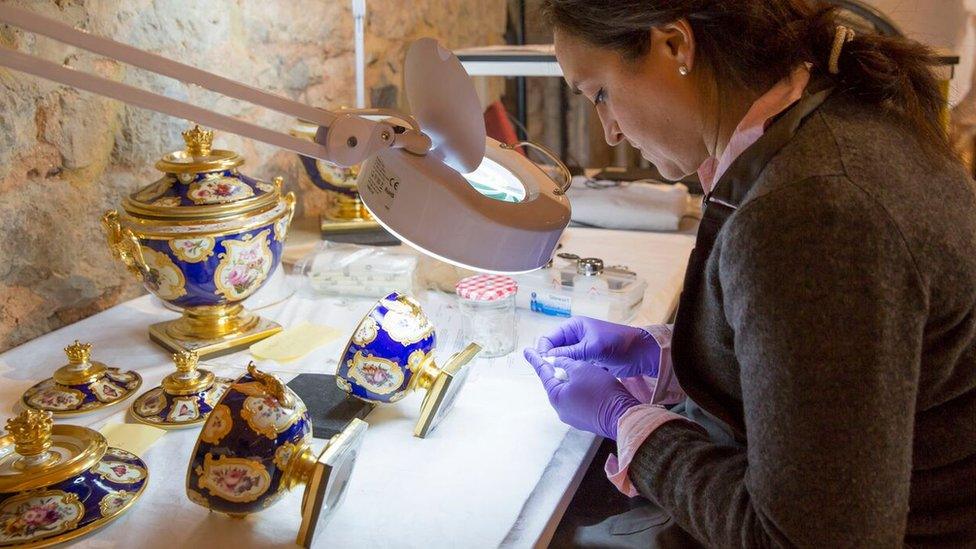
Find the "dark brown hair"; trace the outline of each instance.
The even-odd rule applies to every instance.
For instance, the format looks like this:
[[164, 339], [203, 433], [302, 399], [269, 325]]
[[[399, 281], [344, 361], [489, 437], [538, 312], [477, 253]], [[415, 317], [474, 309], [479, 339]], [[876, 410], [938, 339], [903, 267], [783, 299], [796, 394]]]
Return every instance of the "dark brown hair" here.
[[[764, 92], [803, 62], [813, 63], [813, 74], [826, 74], [837, 25], [836, 8], [803, 0], [543, 0], [541, 11], [550, 24], [593, 45], [614, 50], [628, 60], [636, 60], [648, 52], [650, 30], [686, 18], [695, 34], [697, 51], [696, 63], [703, 63], [713, 76], [720, 92], [732, 86], [758, 93]], [[833, 76], [837, 90], [867, 103], [879, 105], [902, 116], [920, 134], [923, 144], [951, 155], [947, 137], [938, 118], [945, 101], [938, 87], [933, 69], [937, 59], [931, 49], [911, 40], [861, 32], [844, 46], [839, 62], [839, 74]]]

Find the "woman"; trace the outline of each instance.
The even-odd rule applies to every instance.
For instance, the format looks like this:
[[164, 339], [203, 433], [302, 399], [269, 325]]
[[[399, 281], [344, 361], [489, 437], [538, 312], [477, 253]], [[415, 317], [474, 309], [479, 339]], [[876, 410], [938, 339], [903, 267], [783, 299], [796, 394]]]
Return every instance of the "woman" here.
[[[807, 0], [544, 0], [544, 12], [554, 26], [557, 57], [570, 86], [594, 102], [611, 146], [627, 139], [669, 179], [698, 171], [707, 194], [696, 246], [690, 260], [675, 325], [640, 329], [575, 318], [524, 353], [543, 381], [552, 404], [565, 423], [617, 440], [618, 455], [608, 459], [607, 474], [623, 493], [648, 497], [702, 544], [716, 547], [802, 545], [819, 547], [976, 544], [976, 188], [950, 153], [936, 117], [942, 101], [931, 72], [929, 51], [914, 42], [856, 33], [837, 24], [832, 10], [811, 7]], [[673, 411], [657, 405], [681, 400]]]

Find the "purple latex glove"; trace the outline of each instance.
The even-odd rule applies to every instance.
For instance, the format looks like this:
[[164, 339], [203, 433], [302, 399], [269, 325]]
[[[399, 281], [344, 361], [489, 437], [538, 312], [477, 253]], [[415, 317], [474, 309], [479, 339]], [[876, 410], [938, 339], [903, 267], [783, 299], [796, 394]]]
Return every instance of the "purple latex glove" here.
[[[523, 352], [527, 361], [531, 364], [542, 381], [550, 402], [563, 422], [573, 427], [615, 440], [617, 436], [617, 424], [620, 417], [631, 407], [640, 404], [612, 374], [598, 365], [560, 357], [555, 358], [554, 364], [549, 364], [535, 349], [527, 348]], [[565, 371], [566, 379], [560, 379], [556, 374], [556, 368], [561, 368]]]
[[596, 362], [618, 378], [626, 378], [639, 376], [658, 377], [661, 349], [656, 340], [645, 330], [638, 328], [585, 317], [572, 317], [548, 335], [541, 337], [536, 347], [542, 356], [560, 356], [586, 362]]

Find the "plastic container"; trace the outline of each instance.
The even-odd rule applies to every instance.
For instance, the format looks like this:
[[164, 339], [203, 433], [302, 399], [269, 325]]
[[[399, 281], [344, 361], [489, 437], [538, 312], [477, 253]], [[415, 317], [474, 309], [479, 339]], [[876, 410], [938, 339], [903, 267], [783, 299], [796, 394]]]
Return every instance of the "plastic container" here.
[[619, 323], [630, 321], [637, 313], [643, 301], [647, 283], [633, 272], [618, 266], [605, 267], [589, 276], [578, 271], [582, 262], [588, 262], [584, 269], [596, 270], [596, 263], [589, 263], [596, 258], [581, 259], [569, 254], [560, 254], [564, 264], [551, 266], [515, 277], [519, 285], [516, 301], [517, 307], [552, 316], [567, 317], [575, 315], [586, 316]]
[[500, 275], [476, 275], [459, 280], [456, 290], [464, 320], [463, 328], [466, 339], [482, 346], [480, 357], [489, 358], [507, 355], [515, 349], [516, 337], [515, 299], [519, 284], [513, 278]]
[[418, 257], [412, 253], [398, 251], [387, 248], [328, 242], [321, 242], [315, 250], [297, 263], [294, 272], [301, 275], [303, 294], [381, 298], [394, 291], [417, 295], [421, 290], [418, 268]]

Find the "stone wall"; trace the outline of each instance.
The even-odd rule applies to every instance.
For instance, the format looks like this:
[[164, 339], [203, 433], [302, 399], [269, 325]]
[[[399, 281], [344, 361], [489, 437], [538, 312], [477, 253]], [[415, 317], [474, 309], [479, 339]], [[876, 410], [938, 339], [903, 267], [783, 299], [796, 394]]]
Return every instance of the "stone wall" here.
[[[0, 68], [0, 300], [0, 351], [140, 294], [142, 289], [110, 258], [98, 222], [102, 211], [117, 206], [123, 196], [155, 179], [154, 163], [162, 154], [182, 147], [180, 133], [188, 123]], [[81, 28], [310, 104], [330, 108], [355, 104], [352, 23], [349, 0], [209, 0], [3, 0], [5, 4], [23, 7]], [[501, 43], [505, 27], [506, 0], [368, 0], [366, 85], [372, 96], [399, 90], [406, 46], [416, 37], [434, 36], [451, 48]], [[285, 129], [291, 124], [288, 118], [71, 48], [0, 24], [0, 46], [9, 47], [263, 125]], [[310, 214], [322, 209], [323, 193], [299, 184], [299, 165], [295, 155], [230, 135], [218, 135], [215, 145], [241, 152], [247, 159], [244, 172], [264, 179], [283, 174], [287, 187], [299, 190], [300, 203]]]

